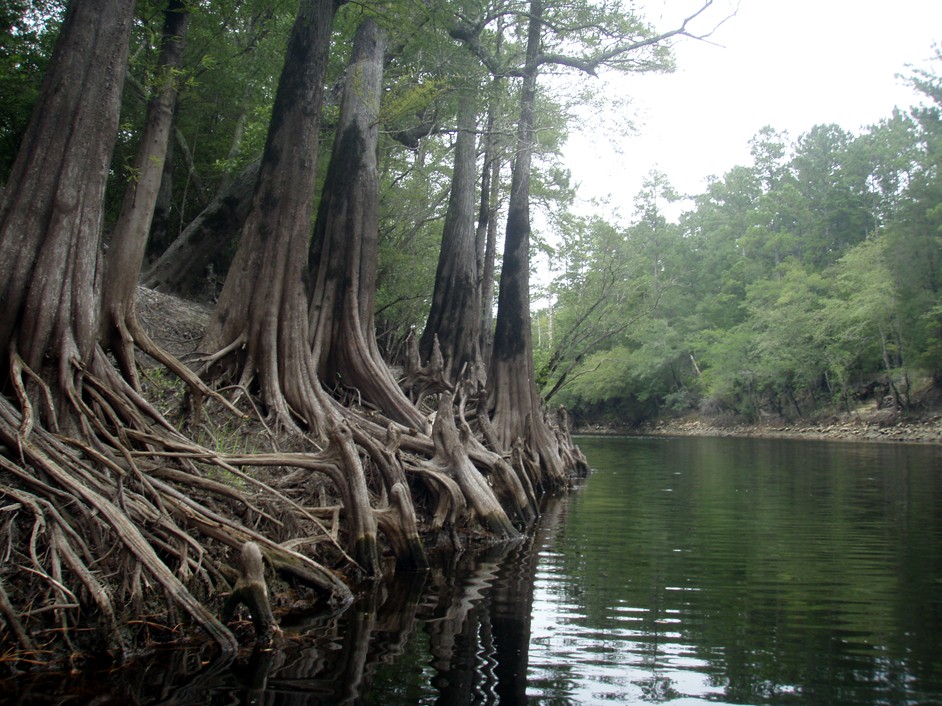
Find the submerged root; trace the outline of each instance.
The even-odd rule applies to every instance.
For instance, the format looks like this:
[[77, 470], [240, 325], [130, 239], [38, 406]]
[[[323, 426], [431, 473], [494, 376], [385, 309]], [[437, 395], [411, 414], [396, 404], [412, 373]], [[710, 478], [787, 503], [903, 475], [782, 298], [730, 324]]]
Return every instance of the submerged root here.
[[[253, 438], [274, 450], [244, 449], [245, 426], [261, 415], [244, 414], [193, 375], [178, 359], [161, 351], [133, 322], [126, 330], [135, 343], [172, 373], [195, 401], [218, 402], [240, 441], [234, 442], [211, 430], [206, 444], [194, 439], [212, 420], [200, 421], [181, 432], [146, 396], [134, 376], [122, 375], [99, 349], [86, 368], [58, 374], [59, 390], [10, 353], [10, 395], [0, 399], [0, 551], [6, 547], [0, 566], [0, 626], [11, 643], [7, 664], [41, 663], [84, 652], [107, 653], [117, 660], [151, 640], [182, 639], [189, 634], [177, 625], [181, 618], [204, 632], [229, 656], [237, 649], [234, 635], [222, 621], [239, 601], [248, 604], [263, 640], [274, 625], [257, 580], [262, 557], [279, 578], [309, 586], [336, 606], [352, 601], [349, 579], [381, 574], [383, 552], [391, 552], [399, 569], [428, 568], [424, 537], [449, 534], [457, 548], [459, 531], [474, 527], [491, 539], [510, 540], [535, 517], [542, 480], [539, 458], [522, 442], [508, 454], [496, 446], [484, 412], [475, 419], [488, 444], [478, 440], [465, 416], [465, 400], [441, 388], [432, 432], [391, 422], [380, 413], [340, 404], [322, 389], [302, 358], [292, 388], [276, 390], [279, 406], [262, 396], [270, 419], [292, 421], [281, 428], [278, 445], [303, 449], [292, 453], [274, 449], [275, 433], [259, 418], [264, 431]], [[231, 568], [230, 555], [250, 547], [252, 555], [240, 574]], [[559, 449], [573, 448], [563, 419], [556, 430]], [[303, 435], [295, 421], [315, 434]], [[251, 402], [247, 387], [241, 397]]]

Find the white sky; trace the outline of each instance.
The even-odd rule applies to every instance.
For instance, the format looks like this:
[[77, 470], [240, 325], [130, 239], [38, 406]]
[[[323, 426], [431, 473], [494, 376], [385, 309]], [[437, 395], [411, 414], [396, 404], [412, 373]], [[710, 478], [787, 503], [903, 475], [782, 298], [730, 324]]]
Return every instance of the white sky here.
[[[854, 133], [890, 115], [895, 105], [905, 110], [918, 102], [917, 96], [896, 74], [908, 74], [907, 64], [942, 71], [942, 66], [929, 64], [934, 43], [942, 42], [942, 0], [741, 0], [737, 14], [718, 29], [709, 43], [684, 40], [676, 48], [678, 70], [672, 74], [619, 76], [620, 89], [632, 97], [636, 134], [600, 136], [596, 133], [572, 134], [564, 154], [583, 200], [611, 195], [611, 205], [629, 217], [643, 178], [653, 167], [661, 170], [680, 193], [703, 193], [708, 175], [720, 176], [733, 166], [750, 162], [748, 142], [765, 124], [796, 138], [816, 124], [835, 123]], [[687, 8], [700, 4], [691, 0], [655, 0], [647, 2], [646, 16], [660, 27], [674, 26]], [[737, 0], [716, 0], [713, 17], [723, 17]]]

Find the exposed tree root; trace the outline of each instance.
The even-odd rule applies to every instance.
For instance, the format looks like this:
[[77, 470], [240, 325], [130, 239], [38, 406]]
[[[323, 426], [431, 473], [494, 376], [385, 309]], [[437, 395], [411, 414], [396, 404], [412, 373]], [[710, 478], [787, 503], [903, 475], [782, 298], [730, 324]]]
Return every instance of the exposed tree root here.
[[435, 447], [435, 456], [427, 463], [431, 468], [440, 469], [455, 481], [482, 524], [497, 537], [503, 539], [516, 538], [518, 534], [507, 514], [495, 495], [493, 489], [470, 460], [467, 447], [468, 439], [460, 436], [454, 420], [453, 399], [451, 395], [442, 395], [440, 401], [432, 436]]
[[[35, 423], [33, 399], [49, 400], [51, 391], [15, 356], [11, 356], [19, 410], [5, 396], [0, 402], [0, 496], [3, 500], [0, 540], [8, 547], [0, 578], [0, 612], [24, 659], [36, 655], [34, 635], [56, 634], [69, 652], [81, 649], [70, 640], [78, 628], [94, 627], [106, 651], [120, 660], [130, 647], [127, 608], [118, 613], [117, 604], [141, 610], [145, 605], [164, 604], [169, 620], [179, 607], [228, 654], [237, 648], [233, 634], [209, 609], [228, 588], [232, 572], [225, 559], [225, 546], [240, 548], [247, 541], [257, 542], [274, 568], [320, 590], [342, 604], [351, 600], [350, 590], [338, 576], [309, 557], [283, 545], [303, 537], [334, 548], [325, 554], [347, 563], [350, 558], [315, 514], [316, 506], [303, 492], [310, 482], [279, 490], [240, 467], [294, 466], [344, 486], [350, 479], [337, 464], [349, 451], [333, 450], [319, 454], [225, 454], [201, 446], [183, 436], [100, 357], [82, 377], [84, 394], [72, 393], [75, 427], [82, 436], [55, 435]], [[55, 429], [57, 415], [49, 415]]]
[[420, 356], [418, 343], [413, 330], [406, 340], [405, 364], [403, 389], [416, 406], [420, 407], [425, 397], [430, 394], [448, 391], [451, 387], [445, 377], [445, 366], [437, 336], [433, 340], [432, 351], [427, 365], [422, 366]]
[[[126, 503], [123, 508], [106, 496], [107, 490], [120, 503], [118, 478], [109, 481], [96, 469], [71, 453], [43, 429], [35, 429], [29, 439], [17, 433], [18, 415], [4, 399], [0, 404], [0, 441], [9, 448], [16, 448], [22, 459], [23, 466], [44, 479], [35, 490], [40, 491], [51, 487], [71, 495], [69, 511], [81, 513], [75, 522], [89, 529], [100, 536], [105, 534], [121, 543], [124, 549], [142, 565], [150, 577], [160, 585], [172, 601], [183, 608], [220, 646], [224, 652], [233, 653], [236, 648], [235, 639], [225, 626], [185, 587], [161, 558], [139, 528], [144, 524], [130, 519]], [[74, 550], [65, 542], [62, 532], [53, 531], [48, 541], [49, 548], [58, 547], [74, 554]], [[52, 504], [64, 504], [58, 491], [45, 499]], [[29, 484], [31, 479], [24, 471], [19, 478]], [[97, 606], [109, 601], [98, 595]]]
[[538, 517], [538, 499], [528, 476], [520, 470], [515, 468], [499, 454], [490, 450], [474, 435], [468, 422], [465, 417], [465, 403], [466, 397], [463, 385], [460, 395], [460, 401], [457, 406], [457, 410], [460, 423], [460, 435], [462, 443], [469, 454], [478, 459], [478, 464], [490, 470], [494, 477], [491, 482], [502, 504], [520, 524], [528, 524]]
[[0, 582], [0, 611], [3, 615], [9, 629], [13, 634], [17, 641], [21, 650], [28, 654], [35, 653], [36, 649], [31, 639], [26, 632], [13, 605], [9, 598], [1, 579]]
[[[434, 360], [417, 397], [438, 393], [438, 406], [430, 435], [422, 411], [398, 392], [384, 395], [397, 401], [391, 417], [417, 422], [408, 426], [391, 421], [383, 412], [337, 402], [319, 385], [310, 351], [288, 346], [294, 353], [278, 360], [282, 376], [256, 366], [238, 338], [208, 358], [223, 369], [240, 370], [240, 397], [249, 402], [248, 388], [256, 374], [273, 384], [259, 386], [268, 417], [310, 452], [243, 453], [210, 448], [180, 431], [145, 397], [138, 380], [135, 350], [140, 349], [183, 382], [198, 415], [205, 401], [220, 403], [225, 414], [245, 425], [251, 420], [177, 359], [157, 346], [139, 325], [132, 307], [121, 321], [121, 347], [116, 352], [121, 373], [99, 348], [83, 370], [66, 354], [55, 391], [13, 351], [9, 353], [11, 395], [0, 402], [0, 536], [8, 548], [0, 575], [0, 610], [20, 664], [93, 649], [121, 659], [150, 632], [132, 628], [145, 613], [174, 626], [180, 610], [230, 655], [236, 649], [235, 637], [216, 615], [236, 575], [226, 558], [251, 543], [278, 574], [314, 587], [340, 605], [352, 599], [343, 576], [379, 576], [384, 546], [389, 548], [401, 568], [420, 569], [429, 566], [419, 527], [449, 532], [456, 547], [463, 528], [501, 540], [513, 539], [537, 514], [537, 493], [545, 489], [541, 460], [521, 438], [509, 453], [498, 443], [479, 398], [474, 420], [487, 445], [475, 437], [466, 415], [467, 396], [462, 388], [457, 405]], [[554, 431], [553, 448], [571, 469], [580, 463], [563, 421]], [[73, 637], [90, 628], [100, 638], [96, 647]], [[374, 386], [387, 387], [394, 383], [388, 374], [372, 376]], [[323, 510], [336, 517], [330, 529], [322, 522]], [[318, 560], [300, 550], [314, 548]], [[397, 406], [411, 403], [408, 415]]]
[[267, 586], [264, 575], [264, 566], [260, 549], [254, 542], [246, 542], [243, 546], [240, 559], [241, 563], [239, 578], [223, 609], [223, 617], [230, 620], [239, 604], [245, 604], [250, 610], [258, 643], [268, 643], [277, 628], [272, 610]]
[[572, 476], [584, 478], [589, 474], [590, 468], [587, 460], [581, 450], [572, 440], [570, 419], [566, 408], [561, 405], [557, 408], [555, 420], [549, 423], [556, 437], [559, 453], [564, 466]]
[[[457, 547], [462, 527], [498, 539], [513, 539], [537, 514], [537, 495], [543, 489], [539, 461], [521, 440], [510, 453], [494, 450], [486, 414], [469, 404], [466, 392], [440, 394], [431, 436], [331, 399], [314, 381], [310, 393], [322, 415], [316, 422], [327, 428], [325, 441], [315, 446], [310, 436], [296, 441], [314, 452], [245, 452], [206, 447], [176, 428], [99, 351], [69, 396], [72, 406], [71, 435], [55, 434], [63, 410], [53, 408], [51, 390], [16, 356], [10, 356], [14, 398], [0, 400], [0, 547], [7, 546], [0, 574], [0, 610], [15, 659], [21, 664], [48, 661], [69, 652], [102, 651], [120, 660], [153, 631], [139, 627], [144, 614], [171, 627], [179, 610], [230, 655], [237, 647], [232, 633], [217, 616], [237, 574], [229, 559], [250, 542], [278, 575], [314, 587], [339, 606], [351, 601], [349, 577], [380, 575], [385, 546], [403, 569], [428, 567], [420, 526], [433, 533], [448, 531]], [[142, 336], [145, 351], [180, 376], [191, 393], [218, 401], [220, 396], [195, 378], [179, 361]], [[584, 463], [568, 436], [564, 416], [552, 428], [573, 469]], [[221, 413], [244, 426], [251, 418], [226, 402]], [[98, 636], [97, 645], [74, 637], [89, 627]], [[271, 626], [264, 617], [257, 629], [263, 635]], [[471, 430], [476, 422], [484, 442]]]

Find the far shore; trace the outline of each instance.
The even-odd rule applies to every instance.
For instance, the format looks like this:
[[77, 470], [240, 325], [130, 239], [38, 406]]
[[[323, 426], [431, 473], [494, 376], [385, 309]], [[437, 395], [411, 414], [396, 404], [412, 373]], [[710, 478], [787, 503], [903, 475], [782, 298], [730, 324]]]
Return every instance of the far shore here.
[[860, 418], [812, 422], [790, 422], [723, 425], [712, 422], [707, 418], [689, 418], [661, 420], [653, 423], [632, 427], [622, 427], [607, 425], [589, 425], [575, 429], [575, 433], [589, 435], [680, 436], [745, 437], [768, 438], [788, 438], [845, 441], [942, 444], [942, 414], [918, 420], [865, 420]]

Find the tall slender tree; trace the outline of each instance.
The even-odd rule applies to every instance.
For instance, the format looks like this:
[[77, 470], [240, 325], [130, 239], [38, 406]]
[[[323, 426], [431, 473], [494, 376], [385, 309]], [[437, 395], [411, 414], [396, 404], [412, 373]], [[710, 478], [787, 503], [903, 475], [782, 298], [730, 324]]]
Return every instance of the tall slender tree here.
[[437, 338], [445, 364], [445, 379], [453, 385], [460, 375], [483, 383], [485, 376], [480, 348], [482, 293], [477, 240], [474, 224], [477, 162], [477, 109], [474, 96], [464, 93], [461, 98], [458, 116], [458, 133], [455, 141], [454, 162], [448, 209], [446, 215], [431, 307], [420, 343], [420, 354], [425, 361], [432, 356], [434, 342]]
[[121, 213], [112, 235], [104, 266], [102, 339], [107, 349], [113, 352], [123, 374], [137, 386], [133, 347], [135, 340], [145, 343], [150, 352], [155, 352], [155, 348], [137, 322], [135, 307], [137, 288], [151, 224], [163, 176], [178, 88], [178, 79], [183, 61], [184, 37], [190, 17], [183, 0], [170, 0], [165, 10], [164, 26], [154, 94], [148, 105], [146, 122], [132, 168], [132, 178], [125, 193]]
[[485, 132], [482, 146], [483, 166], [481, 179], [480, 200], [476, 234], [476, 241], [481, 308], [480, 340], [479, 346], [485, 371], [489, 365], [493, 342], [493, 302], [495, 285], [496, 257], [498, 234], [498, 214], [500, 202], [500, 176], [505, 157], [504, 148], [497, 134], [497, 115], [503, 79], [493, 78], [488, 103]]
[[504, 447], [509, 449], [520, 439], [538, 456], [543, 478], [549, 486], [554, 487], [565, 484], [565, 472], [555, 438], [546, 426], [535, 381], [530, 321], [529, 275], [530, 223], [530, 180], [535, 106], [543, 19], [543, 4], [541, 0], [531, 0], [529, 14], [526, 57], [521, 88], [516, 152], [513, 168], [493, 346], [488, 377], [488, 406], [497, 438]]
[[[425, 419], [401, 391], [377, 351], [373, 318], [378, 229], [378, 181], [375, 164], [378, 133], [377, 117], [381, 92], [383, 41], [378, 27], [369, 19], [358, 28], [343, 95], [340, 121], [314, 234], [310, 275], [314, 283], [311, 299], [313, 350], [324, 380], [334, 379], [355, 389], [362, 398], [378, 406], [381, 413], [411, 428], [413, 433], [425, 429]], [[463, 499], [487, 528], [501, 538], [517, 535], [494, 490], [468, 455], [476, 450], [470, 438], [456, 427], [451, 396], [443, 394], [431, 435], [434, 457], [423, 466], [427, 474], [434, 474], [438, 482], [454, 482]], [[398, 486], [405, 490], [404, 476], [395, 464], [386, 464], [370, 435], [356, 429], [353, 436], [387, 472], [390, 493]], [[496, 481], [498, 487], [513, 484], [510, 496], [516, 499], [523, 493], [512, 477]], [[478, 461], [489, 470], [499, 461], [479, 454]]]
[[395, 421], [416, 429], [425, 429], [426, 421], [402, 392], [379, 353], [375, 335], [374, 314], [378, 244], [378, 191], [377, 150], [379, 109], [382, 90], [382, 61], [385, 40], [375, 22], [367, 21], [359, 28], [347, 74], [341, 109], [341, 122], [338, 127], [315, 227], [309, 263], [311, 343], [319, 376], [329, 387], [337, 383], [357, 391]]
[[301, 280], [310, 236], [312, 203], [314, 199], [320, 116], [333, 20], [338, 4], [333, 0], [303, 0], [291, 32], [253, 202], [238, 249], [199, 350], [218, 375], [224, 372], [246, 389], [255, 384], [271, 416], [282, 426], [292, 428], [303, 425], [312, 426], [324, 421], [324, 408], [310, 382], [317, 377], [309, 347], [307, 303]]

